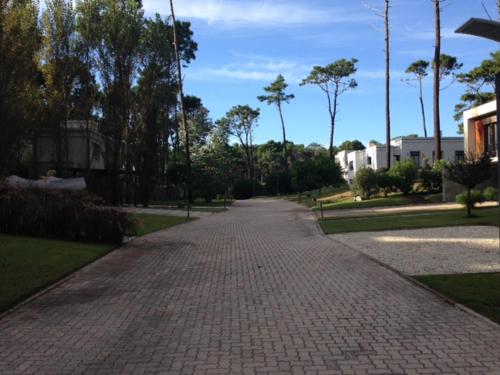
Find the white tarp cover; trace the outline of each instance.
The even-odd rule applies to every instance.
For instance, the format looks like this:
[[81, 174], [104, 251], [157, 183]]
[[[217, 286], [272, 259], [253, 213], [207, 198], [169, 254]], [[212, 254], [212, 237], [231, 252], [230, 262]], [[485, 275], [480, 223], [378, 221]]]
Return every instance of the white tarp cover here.
[[17, 187], [34, 187], [47, 188], [59, 190], [82, 190], [86, 188], [86, 184], [85, 179], [81, 177], [77, 178], [69, 178], [65, 179], [54, 177], [48, 177], [43, 179], [37, 180], [31, 180], [27, 179], [14, 175], [6, 177], [5, 182], [9, 185]]

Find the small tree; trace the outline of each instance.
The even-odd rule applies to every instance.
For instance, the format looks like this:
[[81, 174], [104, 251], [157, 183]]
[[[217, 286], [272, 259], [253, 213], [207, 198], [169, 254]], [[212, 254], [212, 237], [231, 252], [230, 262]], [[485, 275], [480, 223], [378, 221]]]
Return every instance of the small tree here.
[[394, 187], [395, 183], [395, 180], [386, 170], [383, 169], [376, 171], [376, 181], [377, 185], [382, 191], [384, 195], [384, 197], [387, 197], [388, 193], [392, 191]]
[[355, 176], [353, 183], [353, 188], [354, 192], [360, 195], [364, 199], [370, 199], [370, 197], [378, 191], [377, 181], [377, 177], [376, 172], [372, 169], [367, 167], [363, 167], [358, 170]]
[[[428, 138], [427, 137], [427, 132], [425, 112], [423, 96], [423, 82], [424, 78], [429, 74], [427, 70], [429, 66], [429, 62], [424, 60], [417, 60], [408, 66], [405, 72], [407, 74], [411, 74], [415, 76], [415, 78], [411, 80], [415, 80], [418, 82], [419, 92], [419, 96], [418, 96], [421, 108], [422, 117], [423, 123], [424, 137]], [[404, 81], [410, 82], [409, 78]]]
[[338, 97], [348, 90], [353, 89], [357, 87], [357, 81], [350, 77], [357, 72], [356, 64], [358, 60], [351, 58], [350, 60], [342, 59], [336, 61], [323, 67], [321, 66], [315, 66], [310, 73], [301, 83], [301, 85], [312, 84], [317, 85], [326, 94], [328, 101], [328, 108], [330, 116], [330, 141], [329, 152], [330, 158], [334, 158], [333, 145], [334, 133], [336, 122], [336, 116], [338, 112]]
[[453, 163], [444, 166], [445, 177], [450, 180], [466, 187], [467, 191], [467, 217], [472, 217], [472, 210], [473, 204], [471, 198], [471, 190], [477, 185], [490, 177], [491, 167], [491, 161], [488, 155], [485, 154], [480, 157], [475, 157], [472, 155], [467, 155], [467, 158], [463, 162]]
[[390, 169], [389, 173], [394, 179], [394, 184], [396, 188], [406, 195], [412, 190], [414, 180], [417, 178], [418, 173], [418, 169], [415, 163], [410, 159], [406, 159], [395, 163], [393, 167]]
[[264, 87], [264, 91], [268, 94], [256, 97], [259, 101], [267, 103], [269, 105], [274, 104], [278, 111], [280, 118], [282, 128], [283, 140], [283, 162], [285, 170], [288, 171], [288, 167], [287, 146], [285, 125], [283, 115], [283, 108], [282, 110], [283, 103], [289, 103], [295, 96], [292, 94], [286, 94], [286, 90], [288, 86], [286, 82], [284, 77], [280, 74], [276, 79], [276, 80], [266, 87]]

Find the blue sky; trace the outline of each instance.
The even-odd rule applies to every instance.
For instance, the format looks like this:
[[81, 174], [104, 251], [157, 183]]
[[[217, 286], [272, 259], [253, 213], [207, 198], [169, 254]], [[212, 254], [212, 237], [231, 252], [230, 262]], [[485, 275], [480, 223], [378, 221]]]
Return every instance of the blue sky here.
[[[281, 140], [281, 130], [276, 109], [257, 101], [256, 97], [263, 93], [262, 88], [282, 73], [290, 84], [289, 89], [296, 97], [284, 110], [288, 139], [296, 143], [308, 144], [312, 142], [328, 145], [329, 125], [326, 97], [317, 87], [302, 87], [298, 85], [314, 65], [324, 65], [341, 58], [355, 58], [359, 60], [356, 78], [359, 85], [356, 90], [345, 93], [340, 100], [340, 108], [334, 143], [338, 144], [347, 139], [359, 139], [364, 142], [374, 139], [383, 141], [385, 137], [384, 86], [384, 42], [383, 19], [376, 16], [359, 0], [175, 0], [176, 12], [179, 18], [192, 22], [195, 40], [199, 43], [197, 58], [185, 71], [185, 92], [201, 97], [214, 120], [223, 116], [230, 107], [242, 103], [261, 108], [261, 117], [255, 135], [256, 144], [272, 139]], [[392, 54], [392, 78], [391, 87], [392, 135], [423, 134], [417, 88], [401, 82], [406, 66], [418, 59], [432, 60], [434, 46], [433, 21], [433, 3], [429, 0], [394, 0], [391, 10]], [[447, 0], [442, 13], [442, 52], [459, 57], [465, 71], [477, 65], [498, 47], [497, 43], [466, 36], [457, 35], [452, 32], [471, 17], [487, 18], [479, 0]], [[465, 88], [456, 83], [442, 92], [441, 116], [443, 136], [455, 136], [457, 127], [452, 117], [454, 107]], [[143, 0], [146, 14], [168, 14], [168, 0]], [[432, 75], [426, 80], [424, 97], [429, 130], [432, 135]], [[483, 0], [493, 19], [497, 17], [495, 0]], [[366, 0], [370, 6], [383, 8], [383, 0]]]

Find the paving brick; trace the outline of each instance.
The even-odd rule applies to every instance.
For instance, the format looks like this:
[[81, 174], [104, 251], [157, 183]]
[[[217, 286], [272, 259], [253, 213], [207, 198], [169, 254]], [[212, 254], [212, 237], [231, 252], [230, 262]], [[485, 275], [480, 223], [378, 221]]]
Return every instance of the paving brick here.
[[77, 273], [64, 283], [26, 304], [0, 321], [0, 374], [233, 374], [407, 374], [434, 373], [465, 374], [500, 373], [500, 330], [478, 318], [450, 305], [343, 245], [320, 234], [310, 212], [292, 203], [274, 200], [252, 200], [236, 203], [231, 210], [137, 239]]

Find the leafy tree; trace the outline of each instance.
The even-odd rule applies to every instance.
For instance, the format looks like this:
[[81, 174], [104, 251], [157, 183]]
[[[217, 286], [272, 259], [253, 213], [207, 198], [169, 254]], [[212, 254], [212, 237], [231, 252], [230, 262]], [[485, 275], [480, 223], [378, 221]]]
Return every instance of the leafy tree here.
[[370, 199], [372, 195], [378, 191], [377, 180], [377, 176], [376, 172], [372, 168], [366, 167], [361, 167], [357, 172], [354, 178], [353, 185], [353, 189], [355, 193], [359, 195], [364, 199]]
[[376, 183], [379, 188], [383, 193], [386, 198], [388, 194], [388, 193], [392, 191], [395, 185], [395, 180], [393, 176], [388, 173], [389, 172], [383, 169], [381, 169], [376, 171]]
[[354, 140], [352, 141], [346, 140], [340, 145], [338, 149], [341, 151], [346, 150], [344, 151], [359, 150], [363, 150], [367, 148], [358, 140]]
[[272, 84], [263, 88], [267, 95], [262, 95], [257, 97], [259, 101], [267, 103], [269, 105], [275, 105], [279, 113], [282, 128], [283, 140], [283, 163], [285, 170], [288, 170], [288, 161], [286, 143], [287, 145], [286, 136], [285, 125], [283, 117], [283, 112], [282, 107], [284, 103], [289, 103], [295, 96], [292, 94], [286, 94], [286, 90], [288, 86], [286, 82], [284, 77], [280, 74]]
[[458, 74], [457, 77], [458, 82], [466, 85], [467, 89], [460, 99], [461, 101], [455, 107], [455, 112], [454, 117], [455, 121], [459, 122], [459, 133], [463, 134], [463, 127], [462, 120], [463, 112], [467, 110], [495, 99], [494, 87], [495, 83], [495, 76], [500, 70], [500, 51], [490, 54], [491, 58], [485, 60], [477, 67], [465, 73]]
[[457, 163], [451, 163], [444, 166], [445, 177], [448, 179], [466, 187], [467, 191], [467, 213], [468, 217], [472, 217], [472, 211], [473, 203], [471, 199], [471, 190], [477, 185], [486, 180], [490, 177], [491, 169], [491, 161], [489, 156], [485, 154], [478, 158], [471, 155], [467, 155], [466, 159]]
[[[418, 96], [420, 104], [422, 116], [424, 135], [424, 137], [427, 137], [427, 133], [425, 112], [423, 96], [423, 81], [428, 74], [427, 70], [429, 66], [429, 62], [424, 60], [417, 60], [408, 66], [405, 73], [413, 75], [418, 83], [419, 90], [419, 94]], [[409, 81], [409, 79], [406, 80]]]
[[425, 187], [429, 192], [441, 190], [442, 184], [442, 174], [440, 168], [431, 167], [429, 164], [426, 164], [420, 172], [420, 176], [422, 180], [422, 182]]
[[41, 79], [37, 66], [37, 55], [40, 44], [40, 30], [38, 26], [38, 3], [28, 0], [4, 1], [0, 2], [0, 142], [0, 176], [7, 174], [19, 166], [23, 154], [28, 145], [26, 141], [32, 136], [35, 125], [40, 121], [42, 100], [40, 90]]
[[[63, 173], [63, 169], [67, 173], [69, 149], [67, 134], [67, 124], [70, 117], [71, 106], [70, 102], [76, 79], [75, 68], [77, 64], [75, 45], [75, 17], [71, 0], [47, 0], [46, 9], [42, 16], [42, 27], [43, 31], [42, 46], [42, 71], [44, 76], [46, 97], [51, 120], [57, 130], [57, 140], [56, 144], [58, 169], [59, 174]], [[64, 143], [62, 140], [61, 123], [64, 127]]]
[[439, 71], [439, 79], [442, 83], [446, 78], [451, 77], [452, 79], [450, 83], [447, 86], [443, 87], [440, 86], [440, 90], [443, 90], [447, 88], [455, 81], [457, 74], [456, 72], [462, 68], [463, 64], [458, 62], [456, 57], [445, 54], [440, 54]]
[[326, 94], [328, 101], [328, 108], [330, 116], [330, 123], [331, 127], [330, 136], [330, 158], [334, 157], [333, 146], [334, 133], [336, 122], [336, 116], [338, 112], [338, 100], [340, 96], [348, 90], [357, 87], [357, 81], [350, 77], [357, 72], [356, 66], [357, 60], [353, 59], [347, 60], [343, 58], [323, 67], [321, 66], [315, 66], [310, 73], [301, 83], [301, 85], [311, 84], [316, 85]]
[[260, 109], [254, 109], [247, 105], [239, 105], [231, 108], [231, 110], [227, 112], [225, 117], [219, 121], [220, 126], [225, 126], [230, 134], [237, 137], [244, 151], [246, 164], [247, 176], [248, 180], [255, 180], [255, 166], [253, 140], [253, 132], [257, 124], [260, 113]]
[[394, 179], [394, 186], [404, 194], [408, 194], [412, 190], [413, 184], [418, 175], [418, 168], [416, 164], [410, 159], [404, 159], [404, 160], [396, 162], [393, 166], [389, 171], [389, 175]]

